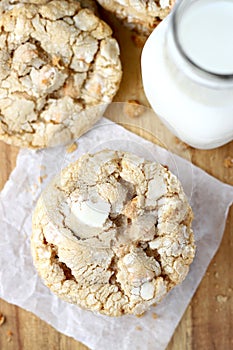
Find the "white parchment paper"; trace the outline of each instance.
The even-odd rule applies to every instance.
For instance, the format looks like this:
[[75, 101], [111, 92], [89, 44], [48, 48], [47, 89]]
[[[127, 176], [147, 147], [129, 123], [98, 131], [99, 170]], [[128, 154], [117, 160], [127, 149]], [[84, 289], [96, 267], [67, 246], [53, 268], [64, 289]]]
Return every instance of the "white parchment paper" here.
[[[220, 182], [189, 162], [129, 132], [106, 119], [102, 119], [93, 129], [78, 140], [78, 149], [71, 154], [67, 153], [65, 147], [60, 147], [39, 151], [20, 150], [16, 166], [0, 195], [0, 297], [11, 303], [15, 304], [32, 312], [61, 332], [84, 343], [92, 349], [100, 350], [111, 349], [115, 350], [142, 349], [161, 350], [165, 349], [172, 335], [206, 270], [221, 241], [228, 209], [233, 200], [233, 187]], [[125, 316], [118, 318], [111, 318], [83, 310], [60, 300], [45, 287], [34, 269], [30, 252], [31, 217], [33, 209], [42, 189], [49, 182], [52, 177], [70, 162], [74, 160], [87, 151], [92, 152], [105, 147], [130, 151], [151, 160], [156, 160], [167, 165], [179, 177], [190, 200], [195, 216], [193, 227], [195, 234], [197, 249], [195, 260], [185, 281], [169, 293], [159, 306], [154, 307], [141, 318], [130, 316]], [[154, 320], [153, 313], [157, 314], [158, 318]]]

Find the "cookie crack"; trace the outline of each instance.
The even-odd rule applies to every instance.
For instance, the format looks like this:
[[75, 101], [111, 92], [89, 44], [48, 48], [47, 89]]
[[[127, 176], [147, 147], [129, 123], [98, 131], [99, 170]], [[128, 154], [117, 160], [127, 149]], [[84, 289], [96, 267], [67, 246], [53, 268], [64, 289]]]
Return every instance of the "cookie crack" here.
[[77, 281], [75, 277], [72, 273], [72, 271], [64, 262], [60, 261], [58, 253], [58, 247], [53, 244], [50, 244], [46, 243], [50, 246], [51, 250], [51, 255], [50, 260], [52, 265], [53, 263], [57, 264], [62, 270], [64, 275], [64, 279], [61, 282], [61, 284], [65, 284], [63, 283], [68, 280], [72, 280], [76, 282], [77, 284]]
[[127, 300], [127, 302], [129, 302], [129, 298], [125, 293], [124, 289], [122, 287], [121, 283], [117, 279], [118, 266], [117, 266], [119, 259], [115, 254], [113, 250], [112, 250], [114, 254], [108, 267], [107, 271], [109, 271], [112, 273], [109, 279], [109, 284], [111, 285], [115, 285], [118, 289], [118, 290]]

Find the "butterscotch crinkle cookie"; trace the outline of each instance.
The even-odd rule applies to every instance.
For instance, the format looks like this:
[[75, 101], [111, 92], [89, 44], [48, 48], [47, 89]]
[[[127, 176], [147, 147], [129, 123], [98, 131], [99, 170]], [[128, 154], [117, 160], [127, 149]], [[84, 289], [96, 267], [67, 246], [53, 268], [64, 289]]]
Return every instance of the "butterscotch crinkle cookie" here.
[[98, 0], [99, 4], [107, 10], [112, 12], [130, 28], [135, 30], [142, 34], [149, 35], [156, 26], [170, 13], [171, 9], [175, 2], [175, 0], [135, 0]]
[[175, 284], [181, 283], [187, 274], [195, 252], [193, 233], [191, 228], [192, 212], [180, 183], [174, 175], [160, 164], [146, 161], [132, 154], [107, 150], [98, 153], [85, 155], [62, 171], [50, 184], [39, 199], [33, 218], [33, 232], [31, 240], [32, 251], [35, 265], [46, 285], [62, 299], [88, 309], [112, 316], [127, 314], [142, 314], [151, 305], [160, 301]]
[[[36, 4], [38, 5], [45, 4], [51, 1], [52, 0], [1, 0], [0, 3], [0, 7], [7, 9], [12, 5], [18, 5], [26, 3], [31, 4]], [[97, 7], [96, 6], [95, 0], [75, 0], [78, 1], [80, 3], [83, 8], [88, 8], [92, 10], [96, 11]], [[66, 0], [69, 1], [71, 0]]]
[[89, 9], [84, 9], [80, 6], [90, 6], [90, 1], [50, 1], [44, 5], [26, 4], [14, 5], [12, 9], [3, 13], [0, 18], [0, 139], [19, 146], [37, 148], [41, 148], [68, 142], [86, 131], [103, 115], [103, 105], [110, 102], [118, 89], [122, 74], [119, 56], [119, 48], [116, 40], [112, 38], [112, 32], [109, 26], [101, 20]]

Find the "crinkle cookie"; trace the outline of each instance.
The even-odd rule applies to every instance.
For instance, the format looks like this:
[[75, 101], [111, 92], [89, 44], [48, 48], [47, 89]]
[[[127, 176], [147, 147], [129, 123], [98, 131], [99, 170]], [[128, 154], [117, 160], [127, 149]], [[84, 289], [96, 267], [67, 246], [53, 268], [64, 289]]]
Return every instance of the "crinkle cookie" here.
[[1, 15], [0, 20], [0, 139], [18, 146], [36, 148], [41, 148], [68, 142], [72, 139], [79, 136], [89, 129], [103, 114], [103, 105], [111, 101], [118, 89], [122, 74], [118, 44], [112, 36], [112, 31], [108, 25], [97, 17], [90, 9], [82, 8], [80, 3], [90, 7], [91, 1], [61, 1], [51, 1], [44, 5], [26, 4], [15, 6]]
[[[3, 6], [1, 7], [9, 8], [10, 5], [19, 5], [25, 3], [41, 5], [39, 4], [45, 4], [51, 1], [52, 0], [1, 0], [0, 3], [0, 7]], [[73, 0], [79, 2], [83, 8], [88, 8], [92, 10], [96, 10], [97, 9], [96, 5], [95, 0]], [[66, 0], [69, 1], [71, 0]]]
[[180, 183], [174, 175], [160, 164], [147, 161], [132, 154], [119, 151], [104, 150], [95, 154], [87, 154], [63, 170], [50, 184], [39, 199], [33, 217], [33, 232], [31, 240], [32, 252], [36, 268], [47, 286], [62, 299], [79, 306], [111, 316], [119, 316], [125, 314], [141, 314], [153, 304], [158, 302], [176, 285], [182, 282], [187, 274], [194, 257], [195, 249], [193, 233], [191, 228], [192, 212]]
[[109, 11], [113, 13], [130, 28], [133, 29], [142, 34], [149, 35], [156, 26], [170, 13], [171, 9], [175, 2], [175, 0], [135, 0], [97, 0], [102, 7]]
[[[0, 15], [4, 12], [9, 10], [13, 8], [14, 7], [19, 7], [24, 5], [25, 3], [28, 4], [42, 5], [47, 3], [51, 1], [52, 0], [0, 0]], [[78, 1], [80, 4], [82, 8], [87, 8], [91, 10], [98, 16], [98, 11], [97, 4], [95, 0], [72, 0], [74, 1]], [[69, 1], [71, 0], [66, 0]]]

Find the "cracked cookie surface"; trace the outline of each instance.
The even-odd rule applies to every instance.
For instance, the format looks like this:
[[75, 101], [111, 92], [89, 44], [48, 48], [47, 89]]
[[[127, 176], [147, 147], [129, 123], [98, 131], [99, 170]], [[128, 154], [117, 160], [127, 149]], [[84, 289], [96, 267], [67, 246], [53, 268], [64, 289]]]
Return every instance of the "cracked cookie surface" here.
[[148, 36], [153, 30], [170, 12], [176, 0], [135, 0], [97, 0], [101, 6], [107, 10], [113, 13], [130, 28], [135, 30], [141, 34]]
[[54, 0], [43, 5], [27, 4], [17, 4], [7, 11], [3, 12], [0, 19], [0, 139], [22, 147], [41, 148], [69, 142], [87, 131], [102, 115], [105, 105], [111, 101], [118, 89], [122, 73], [119, 55], [119, 47], [112, 35], [110, 27], [96, 16], [90, 9], [81, 7], [91, 6], [91, 2], [86, 0], [80, 1], [58, 1]]
[[63, 170], [50, 184], [40, 197], [33, 215], [33, 231], [31, 241], [32, 252], [35, 266], [47, 286], [62, 299], [88, 309], [112, 316], [131, 314], [139, 315], [146, 311], [152, 304], [157, 303], [176, 285], [182, 282], [186, 276], [195, 253], [194, 236], [191, 228], [192, 212], [180, 183], [174, 175], [160, 164], [147, 161], [132, 154], [119, 151], [104, 150], [92, 155], [86, 154]]
[[[12, 7], [17, 5], [20, 6], [23, 4], [34, 4], [38, 5], [45, 4], [51, 1], [52, 0], [1, 0], [0, 3], [0, 8], [3, 11], [11, 9]], [[95, 0], [76, 0], [81, 4], [82, 8], [88, 8], [97, 13], [97, 8]], [[66, 1], [71, 1], [69, 0], [68, 0]]]

